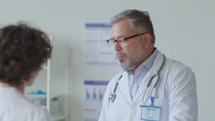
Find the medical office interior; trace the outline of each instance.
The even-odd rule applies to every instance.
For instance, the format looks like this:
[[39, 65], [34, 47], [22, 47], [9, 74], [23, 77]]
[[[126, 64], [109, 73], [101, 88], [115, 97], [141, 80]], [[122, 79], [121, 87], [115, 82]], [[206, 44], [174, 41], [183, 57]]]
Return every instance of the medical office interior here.
[[[44, 96], [47, 91], [50, 91], [48, 96], [49, 101], [45, 100], [45, 102], [36, 102], [46, 106], [56, 117], [55, 121], [84, 121], [85, 94], [84, 85], [84, 80], [110, 80], [114, 75], [120, 71], [120, 66], [95, 66], [85, 64], [86, 44], [86, 32], [85, 23], [109, 23], [109, 21], [112, 16], [125, 9], [136, 9], [147, 10], [150, 14], [154, 26], [156, 37], [156, 47], [168, 57], [176, 59], [181, 61], [192, 68], [196, 75], [198, 96], [199, 110], [198, 121], [210, 121], [214, 120], [215, 98], [214, 94], [215, 90], [214, 85], [215, 85], [214, 76], [215, 58], [214, 54], [215, 50], [214, 46], [215, 44], [215, 13], [215, 1], [211, 0], [116, 0], [93, 0], [89, 1], [81, 0], [22, 0], [14, 1], [8, 0], [6, 1], [1, 1], [0, 8], [0, 26], [13, 23], [22, 20], [27, 22], [32, 25], [42, 29], [48, 33], [51, 37], [54, 49], [52, 58], [46, 69], [41, 72], [34, 85], [27, 90], [26, 94], [31, 98], [32, 94], [41, 94], [40, 97]], [[110, 58], [114, 60], [114, 57]]]

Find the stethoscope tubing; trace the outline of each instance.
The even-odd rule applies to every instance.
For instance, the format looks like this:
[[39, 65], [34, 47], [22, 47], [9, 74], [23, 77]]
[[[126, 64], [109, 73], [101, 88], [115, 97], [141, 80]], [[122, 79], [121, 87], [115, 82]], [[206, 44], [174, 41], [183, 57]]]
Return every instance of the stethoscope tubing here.
[[[116, 93], [119, 83], [120, 80], [123, 76], [121, 73], [120, 77], [119, 77], [117, 82], [114, 88], [114, 90], [112, 94], [110, 94], [109, 99], [110, 101], [111, 99], [112, 104], [114, 102], [116, 97]], [[123, 70], [122, 74], [124, 72]]]
[[[156, 72], [150, 79], [144, 92], [142, 99], [143, 105], [145, 105], [145, 104], [150, 97], [150, 95], [151, 95], [153, 91], [155, 91], [157, 85], [160, 79], [160, 71], [162, 70], [165, 63], [166, 59], [165, 55], [163, 55], [163, 59], [162, 63], [160, 67]], [[152, 82], [155, 77], [157, 77], [157, 79], [154, 85], [153, 86], [153, 87], [150, 91], [148, 96], [145, 101], [146, 102], [143, 101], [145, 96], [146, 91], [147, 91], [150, 86]]]

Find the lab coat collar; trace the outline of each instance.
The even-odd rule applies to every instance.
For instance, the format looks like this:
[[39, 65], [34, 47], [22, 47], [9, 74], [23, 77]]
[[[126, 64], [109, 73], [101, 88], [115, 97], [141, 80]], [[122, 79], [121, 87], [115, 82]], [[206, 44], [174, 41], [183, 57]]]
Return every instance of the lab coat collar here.
[[[158, 51], [158, 53], [154, 62], [151, 68], [146, 74], [143, 78], [142, 80], [143, 80], [140, 85], [137, 92], [136, 96], [135, 96], [133, 101], [134, 103], [139, 101], [137, 100], [142, 100], [142, 96], [140, 95], [144, 95], [143, 94], [146, 89], [146, 85], [147, 87], [148, 82], [152, 76], [156, 73], [157, 69], [158, 71], [163, 61], [163, 56], [160, 51], [159, 53]], [[149, 88], [146, 93], [143, 100], [146, 100], [147, 96], [148, 98], [149, 92], [151, 89], [152, 88]], [[151, 85], [154, 85], [154, 83], [153, 81]]]

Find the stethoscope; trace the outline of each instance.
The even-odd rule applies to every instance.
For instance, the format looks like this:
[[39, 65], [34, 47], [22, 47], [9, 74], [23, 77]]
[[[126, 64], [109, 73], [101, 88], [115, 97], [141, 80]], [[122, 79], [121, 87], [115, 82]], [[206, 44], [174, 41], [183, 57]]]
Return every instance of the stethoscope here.
[[[146, 98], [149, 99], [149, 97], [155, 89], [159, 81], [160, 77], [160, 72], [162, 69], [165, 63], [166, 59], [165, 55], [163, 55], [163, 60], [160, 66], [156, 72], [155, 71], [155, 75], [154, 73], [151, 78], [150, 78], [146, 88], [143, 95], [143, 99], [145, 96], [145, 94], [148, 89], [150, 86], [153, 80], [153, 79], [157, 77], [157, 79], [153, 86], [153, 88], [150, 92], [148, 97]], [[113, 104], [115, 100], [117, 95], [116, 94], [117, 89], [119, 84], [120, 79], [123, 77], [122, 74], [124, 71], [123, 71], [118, 79], [116, 84], [115, 85], [113, 92], [113, 93], [110, 94], [109, 99]], [[145, 102], [144, 103], [145, 105]]]

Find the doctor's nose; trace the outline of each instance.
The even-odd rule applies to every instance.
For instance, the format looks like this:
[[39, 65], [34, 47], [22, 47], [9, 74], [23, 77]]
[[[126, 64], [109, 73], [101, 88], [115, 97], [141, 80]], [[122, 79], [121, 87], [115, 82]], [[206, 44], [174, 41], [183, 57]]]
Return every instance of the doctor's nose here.
[[116, 51], [120, 51], [122, 48], [121, 44], [119, 42], [115, 42], [114, 46], [113, 47], [114, 50]]

